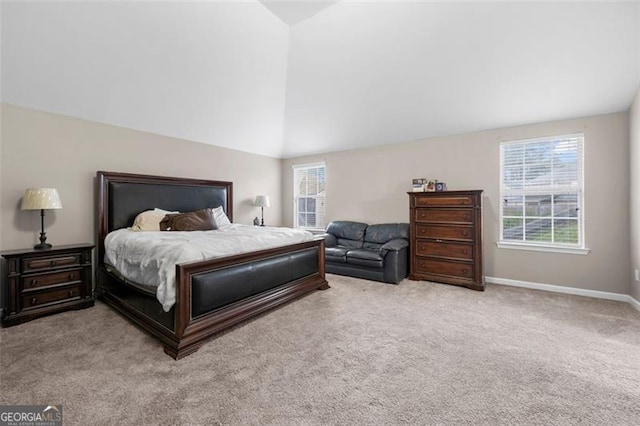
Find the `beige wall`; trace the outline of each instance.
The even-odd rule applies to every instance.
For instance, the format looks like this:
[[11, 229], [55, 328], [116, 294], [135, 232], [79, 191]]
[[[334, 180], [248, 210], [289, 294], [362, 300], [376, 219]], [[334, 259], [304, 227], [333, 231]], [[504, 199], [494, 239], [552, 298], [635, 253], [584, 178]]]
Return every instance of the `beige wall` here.
[[94, 242], [96, 209], [95, 175], [98, 170], [233, 181], [234, 185], [234, 222], [251, 224], [253, 218], [261, 212], [250, 204], [258, 193], [271, 196], [273, 206], [265, 210], [266, 223], [279, 226], [281, 219], [280, 185], [281, 160], [157, 135], [9, 105], [2, 104], [2, 154], [0, 162], [0, 227], [2, 234], [0, 249], [24, 248], [37, 243], [40, 225], [38, 212], [19, 210], [19, 203], [26, 187], [52, 186], [58, 189], [64, 209], [48, 212], [45, 221], [48, 241], [55, 245], [82, 242]]
[[640, 302], [640, 282], [635, 280], [634, 269], [640, 269], [640, 88], [637, 92], [630, 110], [630, 198], [630, 226], [631, 244], [630, 287], [630, 295]]
[[[627, 294], [630, 264], [628, 191], [629, 187], [629, 122], [627, 112], [607, 115], [502, 129], [357, 150], [338, 152], [284, 160], [282, 169], [283, 205], [283, 225], [292, 225], [292, 165], [324, 160], [327, 165], [327, 220], [356, 220], [371, 223], [409, 221], [408, 192], [413, 177], [435, 178], [446, 182], [449, 189], [484, 189], [484, 273], [490, 277], [550, 284]], [[504, 141], [578, 132], [585, 133], [585, 218], [586, 244], [591, 250], [588, 255], [579, 255], [500, 249], [496, 247], [499, 231], [499, 142]]]

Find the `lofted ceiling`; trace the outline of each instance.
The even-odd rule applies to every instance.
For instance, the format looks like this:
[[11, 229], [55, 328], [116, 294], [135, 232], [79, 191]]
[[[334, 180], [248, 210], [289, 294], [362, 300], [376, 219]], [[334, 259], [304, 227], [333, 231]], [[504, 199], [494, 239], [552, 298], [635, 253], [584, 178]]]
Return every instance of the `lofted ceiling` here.
[[638, 87], [640, 72], [640, 11], [637, 2], [539, 2], [295, 1], [248, 0], [240, 2], [2, 2], [1, 32], [1, 94], [3, 102], [274, 157], [288, 157], [355, 148], [627, 110]]
[[286, 24], [290, 26], [294, 25], [315, 15], [333, 4], [337, 3], [337, 1], [298, 0], [294, 1], [260, 0], [261, 3], [275, 15], [281, 19]]

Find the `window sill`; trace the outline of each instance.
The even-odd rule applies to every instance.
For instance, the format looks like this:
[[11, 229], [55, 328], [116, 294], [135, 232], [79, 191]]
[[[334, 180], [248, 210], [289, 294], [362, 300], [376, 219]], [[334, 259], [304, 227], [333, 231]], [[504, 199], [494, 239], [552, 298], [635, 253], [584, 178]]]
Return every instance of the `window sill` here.
[[520, 250], [536, 251], [568, 254], [587, 255], [591, 250], [587, 248], [569, 247], [538, 244], [527, 244], [523, 243], [507, 242], [502, 241], [496, 243], [497, 247], [500, 248]]

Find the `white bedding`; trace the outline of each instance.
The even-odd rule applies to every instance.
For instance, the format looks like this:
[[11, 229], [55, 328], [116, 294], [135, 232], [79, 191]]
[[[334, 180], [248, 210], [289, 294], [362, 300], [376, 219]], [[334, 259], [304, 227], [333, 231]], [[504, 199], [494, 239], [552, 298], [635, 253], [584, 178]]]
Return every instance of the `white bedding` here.
[[145, 285], [157, 285], [157, 297], [165, 311], [169, 311], [176, 299], [175, 276], [175, 264], [228, 256], [303, 242], [313, 239], [313, 235], [307, 231], [289, 228], [271, 227], [259, 227], [237, 224], [230, 224], [213, 231], [167, 232], [135, 232], [128, 229], [121, 229], [109, 233], [105, 239], [105, 263], [111, 265], [126, 279]]

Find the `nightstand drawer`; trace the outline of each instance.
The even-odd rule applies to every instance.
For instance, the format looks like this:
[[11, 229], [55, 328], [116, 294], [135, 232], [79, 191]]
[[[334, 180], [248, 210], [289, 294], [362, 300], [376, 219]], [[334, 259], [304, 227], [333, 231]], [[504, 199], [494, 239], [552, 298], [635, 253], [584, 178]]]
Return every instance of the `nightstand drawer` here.
[[21, 278], [22, 283], [21, 287], [22, 291], [28, 291], [54, 285], [67, 283], [70, 284], [74, 282], [80, 281], [82, 277], [82, 273], [81, 269], [76, 269], [74, 270], [69, 270], [61, 272], [27, 276]]
[[81, 254], [75, 254], [60, 256], [50, 256], [34, 258], [26, 258], [22, 259], [22, 269], [25, 273], [60, 267], [76, 266], [81, 264]]
[[24, 309], [27, 309], [54, 302], [59, 302], [68, 299], [80, 298], [81, 294], [80, 286], [74, 286], [58, 290], [55, 290], [27, 295], [22, 297], [22, 305]]

